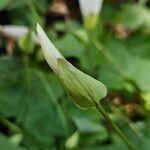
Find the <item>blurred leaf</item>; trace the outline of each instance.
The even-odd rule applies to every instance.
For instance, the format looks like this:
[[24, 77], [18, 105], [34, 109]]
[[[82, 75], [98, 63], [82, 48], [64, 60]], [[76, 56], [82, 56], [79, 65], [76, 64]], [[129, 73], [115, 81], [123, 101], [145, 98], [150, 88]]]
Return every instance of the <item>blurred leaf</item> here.
[[56, 99], [62, 98], [65, 91], [64, 90], [60, 82], [57, 77], [53, 74], [52, 73], [47, 76], [49, 84], [50, 84], [52, 89], [55, 94], [55, 96], [58, 98]]
[[72, 33], [73, 35], [73, 37], [74, 35], [76, 39], [77, 39], [82, 43], [87, 43], [89, 40], [88, 34], [87, 34], [86, 30], [82, 29], [77, 29], [79, 30], [74, 30], [76, 31]]
[[37, 48], [36, 54], [36, 58], [38, 62], [44, 61], [45, 59], [42, 51], [40, 47], [38, 50]]
[[80, 144], [83, 145], [87, 146], [94, 145], [94, 144], [104, 142], [107, 138], [108, 135], [106, 129], [99, 123], [100, 124], [96, 123], [95, 123], [91, 121], [87, 118], [81, 117], [74, 117], [73, 119], [75, 124], [77, 128], [77, 130], [80, 134]]
[[146, 59], [136, 58], [136, 57], [134, 58], [130, 58], [128, 63], [126, 64], [127, 66], [127, 70], [126, 70], [129, 76], [137, 85], [143, 92], [149, 92], [150, 90], [150, 61]]
[[54, 30], [61, 32], [59, 31], [64, 32], [65, 32], [66, 28], [66, 26], [64, 22], [56, 22], [54, 25]]
[[25, 148], [22, 148], [14, 143], [13, 144], [13, 140], [12, 142], [11, 139], [1, 134], [0, 135], [0, 145], [3, 150], [25, 150]]
[[[110, 63], [108, 60], [104, 60], [102, 64], [105, 69], [105, 70], [109, 70], [110, 74], [109, 74], [106, 76], [112, 79], [106, 79], [105, 76], [101, 76], [101, 78], [107, 83], [105, 84], [109, 84], [108, 86], [113, 86], [111, 85], [108, 82], [108, 80], [111, 84], [112, 82], [116, 82], [118, 86], [119, 82], [122, 86], [123, 84], [123, 82], [122, 82], [125, 78], [125, 77], [130, 79], [131, 80], [136, 84], [138, 88], [144, 92], [149, 92], [150, 90], [150, 82], [149, 78], [150, 72], [150, 61], [137, 55], [133, 55], [123, 42], [119, 42], [121, 41], [110, 39], [112, 40], [107, 41], [107, 48], [111, 54], [111, 55], [115, 61], [116, 65], [117, 64], [117, 68], [116, 66], [114, 63]], [[118, 67], [124, 75], [125, 76], [120, 75], [119, 70], [118, 72]], [[113, 74], [113, 79], [112, 77], [112, 73], [115, 74], [113, 73], [117, 74], [115, 75], [116, 77], [115, 78]], [[102, 74], [107, 72], [102, 70]], [[101, 71], [99, 74], [101, 75]], [[119, 77], [116, 76], [118, 74]], [[114, 83], [114, 87], [115, 85], [115, 83]]]
[[[139, 128], [138, 130], [134, 127], [136, 126], [133, 126], [131, 121], [127, 119], [125, 115], [123, 113], [115, 112], [118, 114], [114, 114], [113, 113], [114, 117], [116, 123], [122, 131], [127, 138], [132, 142], [135, 148], [135, 149], [139, 150], [144, 149], [144, 146], [142, 140], [143, 137], [140, 134], [139, 136], [139, 132], [141, 132]], [[112, 137], [113, 141], [117, 143], [122, 142], [122, 141], [118, 136], [117, 137], [115, 133], [113, 136], [112, 134]]]
[[[32, 29], [35, 25], [35, 23], [34, 19], [33, 19], [30, 11], [25, 11], [27, 10], [26, 7], [21, 7], [23, 8], [19, 8], [8, 11], [11, 12], [9, 14], [12, 21], [12, 24], [26, 25], [32, 27]], [[22, 18], [23, 15], [23, 20]]]
[[35, 1], [33, 0], [17, 0], [19, 1], [14, 0], [10, 0], [8, 4], [7, 9], [14, 9], [28, 5], [31, 1]]
[[[92, 150], [90, 149], [95, 150], [100, 150], [98, 149], [103, 150], [121, 150], [119, 149], [124, 150], [128, 150], [128, 148], [124, 143], [120, 142], [119, 143], [113, 144], [109, 144], [102, 146], [100, 146], [96, 145], [98, 146], [85, 147], [81, 147], [82, 150]], [[143, 150], [148, 150], [149, 148], [149, 141], [150, 139], [149, 138], [145, 139], [147, 138], [143, 138], [143, 141], [142, 139], [144, 147]], [[140, 150], [142, 149], [137, 147], [136, 150]]]
[[35, 24], [35, 22], [39, 22], [43, 27], [44, 23], [44, 18], [41, 16], [39, 14], [36, 9], [34, 4], [31, 2], [29, 4], [30, 11], [32, 16], [32, 20], [33, 18]]
[[99, 124], [94, 123], [88, 119], [86, 118], [78, 117], [74, 117], [73, 119], [76, 125], [79, 132], [83, 134], [87, 134], [92, 133], [90, 134], [94, 133], [92, 134], [96, 133], [100, 133], [105, 131], [105, 128]]
[[103, 55], [102, 57], [101, 53], [94, 47], [92, 43], [87, 43], [82, 55], [81, 56], [80, 60], [81, 62], [81, 66], [86, 70], [91, 71], [93, 72], [92, 68], [96, 68], [99, 67], [100, 62], [101, 63]]
[[120, 143], [116, 144], [110, 144], [103, 146], [92, 146], [94, 147], [90, 146], [92, 147], [83, 148], [83, 150], [92, 150], [90, 149], [95, 150], [121, 150], [119, 149], [124, 150], [128, 150], [128, 147], [123, 143]]
[[141, 96], [145, 103], [144, 105], [147, 110], [150, 110], [150, 93], [141, 93]]
[[79, 137], [80, 135], [78, 131], [74, 132], [76, 133], [72, 133], [74, 134], [70, 136], [67, 140], [65, 144], [66, 149], [73, 149], [77, 148], [79, 141]]
[[149, 59], [150, 57], [150, 52], [149, 50], [150, 44], [149, 40], [150, 42], [150, 38], [149, 34], [136, 34], [136, 35], [127, 40], [125, 43], [130, 52], [135, 56], [136, 54], [136, 56], [145, 58]]
[[[54, 141], [54, 136], [62, 136], [64, 133], [63, 127], [58, 114], [56, 106], [52, 103], [51, 99], [53, 98], [48, 95], [42, 80], [41, 79], [36, 70], [31, 70], [30, 75], [30, 85], [29, 92], [26, 96], [22, 102], [22, 104], [20, 107], [20, 114], [19, 119], [20, 117], [19, 123], [20, 121], [23, 123], [24, 129], [24, 135], [26, 139], [29, 143], [35, 140], [35, 144], [34, 141], [32, 144], [38, 145], [43, 147], [52, 144]], [[35, 137], [32, 139], [31, 141], [31, 137]]]
[[1, 0], [0, 3], [0, 10], [1, 10], [7, 7], [10, 1], [11, 0]]
[[[18, 109], [20, 101], [21, 100], [24, 93], [23, 80], [23, 73], [22, 62], [17, 59], [14, 57], [6, 56], [2, 56], [4, 57], [0, 57], [0, 73], [1, 71], [0, 78], [0, 114], [5, 117], [9, 117], [14, 116], [18, 114]], [[18, 80], [19, 79], [21, 80]]]
[[135, 5], [127, 4], [129, 5], [125, 5], [121, 13], [120, 12], [121, 23], [122, 23], [128, 28], [131, 30], [134, 30], [144, 26], [146, 29], [150, 30], [150, 10], [147, 8], [143, 6], [139, 5]]
[[150, 137], [146, 138], [143, 138], [143, 143], [145, 150], [149, 150]]
[[5, 9], [9, 10], [18, 8], [28, 5], [31, 1], [35, 1], [33, 0], [17, 0], [19, 1], [13, 0], [1, 0], [0, 3], [0, 10]]
[[33, 53], [34, 47], [35, 46], [34, 43], [32, 36], [32, 34], [33, 33], [29, 32], [27, 33], [22, 37], [19, 39], [18, 43], [21, 49], [25, 52], [29, 53]]
[[105, 68], [101, 68], [99, 72], [99, 79], [104, 82], [109, 89], [115, 90], [119, 90], [124, 88], [124, 79], [118, 74], [110, 70], [106, 70]]
[[[52, 143], [53, 143], [53, 136], [59, 136], [65, 133], [62, 129], [62, 124], [58, 115], [57, 109], [54, 105], [51, 100], [54, 97], [50, 97], [47, 93], [45, 89], [44, 85], [39, 77], [36, 73], [37, 72], [30, 71], [29, 82], [30, 87], [27, 87], [24, 80], [25, 80], [22, 75], [23, 72], [21, 64], [19, 60], [12, 57], [7, 57], [5, 56], [0, 58], [0, 71], [4, 73], [0, 75], [1, 80], [0, 87], [1, 90], [0, 95], [0, 115], [4, 116], [5, 117], [9, 117], [16, 116], [17, 118], [17, 122], [22, 123], [23, 127], [24, 134], [23, 134], [25, 138], [29, 139], [31, 143], [34, 144], [31, 141], [36, 141], [37, 146], [37, 140], [41, 145], [46, 145]], [[32, 137], [32, 140], [31, 139], [30, 137]]]
[[74, 57], [79, 58], [80, 56], [81, 54], [82, 56], [82, 52], [84, 49], [84, 45], [75, 39], [71, 34], [68, 34], [66, 35], [62, 38], [61, 39], [54, 42], [57, 47], [57, 49], [61, 49], [60, 50], [63, 55], [63, 56], [68, 57]]

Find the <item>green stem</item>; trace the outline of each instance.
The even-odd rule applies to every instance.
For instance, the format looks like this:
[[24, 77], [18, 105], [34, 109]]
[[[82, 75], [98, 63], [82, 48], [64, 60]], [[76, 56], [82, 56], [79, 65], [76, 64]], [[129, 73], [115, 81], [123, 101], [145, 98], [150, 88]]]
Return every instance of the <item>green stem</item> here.
[[127, 138], [118, 127], [110, 118], [107, 113], [104, 109], [98, 102], [94, 101], [95, 105], [95, 106], [97, 109], [103, 116], [112, 127], [113, 129], [124, 142], [128, 145], [129, 149], [134, 150], [135, 150], [134, 146]]

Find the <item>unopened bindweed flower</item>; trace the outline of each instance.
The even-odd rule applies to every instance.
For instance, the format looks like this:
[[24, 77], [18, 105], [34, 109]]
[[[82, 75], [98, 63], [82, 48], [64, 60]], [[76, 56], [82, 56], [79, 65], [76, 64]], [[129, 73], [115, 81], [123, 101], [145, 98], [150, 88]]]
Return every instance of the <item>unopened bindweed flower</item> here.
[[45, 58], [51, 68], [55, 73], [65, 88], [67, 92], [77, 105], [82, 108], [87, 108], [91, 107], [95, 105], [94, 101], [98, 102], [101, 99], [105, 97], [107, 93], [107, 90], [105, 86], [102, 82], [98, 81], [86, 74], [82, 72], [76, 68], [63, 57], [60, 52], [59, 52], [48, 38], [40, 26], [40, 25], [37, 24], [37, 32], [40, 44], [41, 44]]
[[83, 18], [84, 23], [86, 28], [89, 30], [93, 30], [97, 22], [99, 14], [100, 13], [103, 1], [104, 0], [79, 0], [80, 8]]

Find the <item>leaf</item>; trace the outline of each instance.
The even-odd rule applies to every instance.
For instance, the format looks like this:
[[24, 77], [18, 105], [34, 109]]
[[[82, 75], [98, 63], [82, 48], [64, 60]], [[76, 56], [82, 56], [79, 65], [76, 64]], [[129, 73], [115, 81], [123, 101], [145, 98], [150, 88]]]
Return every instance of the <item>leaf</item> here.
[[1, 0], [0, 3], [0, 10], [3, 10], [6, 6], [7, 8], [7, 6], [10, 1], [11, 0]]
[[21, 120], [17, 120], [23, 124], [23, 131], [26, 142], [36, 146], [36, 147], [40, 147], [40, 146], [44, 147], [53, 144], [55, 135], [56, 136], [60, 136], [64, 135], [64, 130], [61, 120], [60, 122], [60, 117], [58, 114], [57, 108], [56, 107], [52, 101], [53, 97], [50, 95], [48, 95], [47, 91], [44, 89], [46, 88], [41, 78], [37, 72], [36, 70], [30, 70], [30, 88], [29, 93], [27, 93], [26, 97], [24, 97], [22, 104], [20, 107], [20, 114]]
[[123, 143], [119, 143], [117, 144], [112, 144], [105, 145], [103, 146], [104, 145], [100, 146], [96, 145], [98, 146], [94, 146], [88, 147], [90, 146], [86, 147], [84, 147], [81, 149], [86, 150], [92, 150], [90, 149], [95, 150], [121, 150], [119, 149], [124, 150], [128, 150], [128, 147]]
[[56, 74], [60, 80], [62, 84], [65, 88], [67, 92], [78, 106], [82, 108], [87, 108], [91, 107], [95, 105], [95, 102], [99, 102], [99, 100], [105, 97], [107, 93], [107, 90], [104, 84], [99, 81], [98, 81], [86, 74], [82, 72], [76, 68], [71, 64], [65, 60], [65, 59], [59, 52], [52, 43], [51, 43], [46, 35], [42, 29], [38, 24], [37, 26], [37, 31], [39, 39], [40, 42], [43, 49], [43, 52], [46, 59], [49, 65], [53, 70]]
[[[124, 143], [120, 142], [113, 144], [101, 145], [100, 147], [99, 145], [95, 146], [97, 145], [93, 146], [83, 147], [84, 148], [81, 147], [82, 150], [92, 150], [90, 149], [95, 150], [121, 150], [119, 149], [124, 150], [128, 150], [129, 149]], [[147, 150], [149, 150], [149, 146], [150, 138], [144, 138], [142, 139], [144, 147], [142, 149]], [[141, 148], [142, 147], [136, 147], [136, 150], [141, 150]]]
[[73, 37], [74, 35], [76, 39], [77, 39], [82, 43], [87, 43], [89, 40], [88, 34], [87, 34], [86, 30], [82, 29], [77, 29], [79, 30], [74, 30], [76, 31], [72, 33]]
[[51, 85], [52, 91], [56, 94], [54, 95], [58, 98], [56, 99], [62, 98], [65, 91], [64, 90], [57, 77], [53, 74], [48, 74], [47, 79], [49, 83]]
[[150, 110], [150, 93], [141, 93], [141, 96], [145, 103], [144, 104], [145, 108], [148, 110]]
[[92, 134], [96, 133], [100, 133], [105, 131], [105, 128], [99, 124], [97, 123], [95, 123], [86, 118], [82, 117], [74, 117], [73, 119], [77, 127], [78, 131], [82, 134], [87, 134], [91, 133]]
[[[2, 115], [4, 117], [8, 117], [15, 116], [18, 114], [18, 110], [19, 104], [23, 95], [24, 91], [24, 87], [22, 86], [23, 82], [22, 82], [24, 78], [23, 77], [22, 62], [15, 57], [5, 56], [1, 56], [0, 59], [0, 73], [1, 71], [0, 78], [0, 115]], [[18, 80], [19, 79], [21, 80]]]
[[71, 57], [80, 58], [80, 56], [81, 56], [85, 46], [70, 34], [66, 34], [64, 37], [54, 42], [57, 46], [58, 49], [60, 49], [62, 54], [66, 57]]
[[144, 26], [146, 29], [150, 30], [150, 13], [149, 9], [143, 6], [139, 5], [134, 5], [128, 4], [124, 6], [121, 13], [120, 14], [120, 19], [121, 23], [122, 23], [128, 28], [132, 30], [135, 30], [139, 28]]
[[11, 139], [7, 137], [2, 134], [0, 134], [0, 145], [3, 150], [24, 150], [26, 149], [22, 148], [14, 143], [13, 144], [13, 140], [12, 142]]
[[150, 38], [149, 34], [141, 34], [134, 36], [131, 38], [127, 40], [126, 45], [130, 52], [133, 53], [134, 57], [136, 54], [136, 56], [145, 58], [149, 59], [150, 57], [150, 52], [149, 50], [150, 44], [149, 40], [150, 42]]
[[[117, 64], [117, 68], [113, 63], [108, 62], [108, 60], [104, 60], [102, 64], [104, 69], [104, 71], [102, 68], [99, 74], [100, 74], [100, 79], [107, 85], [112, 88], [112, 84], [114, 84], [114, 86], [116, 86], [119, 85], [120, 87], [123, 86], [123, 81], [125, 78], [125, 77], [129, 79], [143, 92], [149, 92], [150, 90], [150, 77], [149, 79], [150, 71], [150, 61], [147, 59], [138, 55], [135, 55], [135, 54], [130, 51], [132, 51], [131, 47], [127, 46], [126, 45], [126, 44], [117, 40], [112, 39], [108, 41], [107, 42], [107, 48], [115, 61], [115, 64]], [[124, 75], [120, 75], [118, 69], [119, 68], [123, 74]], [[107, 73], [106, 70], [107, 70], [112, 73]], [[116, 84], [111, 82], [116, 82]], [[131, 44], [135, 44], [137, 43], [133, 43]], [[117, 88], [115, 87], [113, 87], [113, 88]], [[136, 50], [139, 48], [135, 49]], [[101, 73], [102, 70], [102, 75]]]
[[99, 79], [103, 81], [108, 88], [114, 90], [119, 90], [124, 88], [124, 79], [118, 74], [112, 71], [105, 68], [101, 68], [99, 72]]
[[65, 24], [64, 22], [56, 22], [54, 25], [54, 30], [61, 32], [65, 32], [66, 29]]
[[63, 60], [59, 60], [58, 62], [58, 66], [60, 66], [58, 76], [62, 84], [65, 88], [68, 93], [77, 105], [82, 108], [88, 108], [95, 105], [94, 101], [98, 101], [97, 102], [106, 96], [107, 92], [107, 90], [104, 84], [99, 81], [98, 81], [86, 74], [82, 72], [69, 63]]
[[24, 0], [18, 1], [14, 0], [10, 0], [9, 5], [8, 3], [7, 9], [11, 9], [9, 10], [14, 9], [15, 9], [26, 6], [27, 5], [31, 2], [35, 0]]
[[128, 63], [125, 65], [127, 65], [126, 70], [129, 76], [137, 85], [143, 92], [150, 92], [150, 62], [149, 60], [137, 57], [135, 57], [130, 59], [129, 59]]
[[34, 45], [35, 47], [34, 42], [32, 38], [32, 34], [33, 33], [29, 32], [27, 33], [22, 37], [19, 39], [18, 43], [21, 49], [25, 52], [32, 53], [34, 49]]
[[[0, 78], [1, 82], [0, 83], [0, 117], [14, 117], [16, 121], [15, 123], [18, 123], [23, 133], [24, 140], [27, 145], [39, 147], [41, 146], [45, 147], [48, 145], [53, 145], [54, 140], [53, 140], [55, 136], [60, 136], [64, 135], [64, 128], [59, 116], [57, 108], [53, 101], [57, 102], [54, 94], [52, 95], [53, 91], [47, 91], [45, 86], [42, 80], [38, 74], [37, 71], [29, 69], [29, 87], [25, 83], [27, 82], [24, 77], [23, 66], [22, 61], [16, 57], [4, 56], [0, 58], [0, 73], [1, 71]], [[53, 84], [58, 82], [53, 81]], [[47, 84], [50, 86], [51, 82]], [[50, 79], [50, 81], [52, 80], [54, 79]]]
[[77, 131], [71, 135], [66, 141], [65, 143], [65, 147], [68, 149], [73, 149], [77, 148], [79, 141], [79, 137], [80, 135], [78, 131]]

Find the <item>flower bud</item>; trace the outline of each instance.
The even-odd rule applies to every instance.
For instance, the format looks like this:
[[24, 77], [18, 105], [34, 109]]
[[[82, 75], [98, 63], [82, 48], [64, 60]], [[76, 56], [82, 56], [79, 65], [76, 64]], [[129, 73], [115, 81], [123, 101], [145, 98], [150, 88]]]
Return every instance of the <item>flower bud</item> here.
[[97, 22], [99, 14], [100, 13], [103, 1], [104, 0], [79, 0], [80, 7], [83, 18], [84, 23], [86, 28], [89, 30], [93, 30]]

